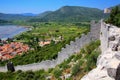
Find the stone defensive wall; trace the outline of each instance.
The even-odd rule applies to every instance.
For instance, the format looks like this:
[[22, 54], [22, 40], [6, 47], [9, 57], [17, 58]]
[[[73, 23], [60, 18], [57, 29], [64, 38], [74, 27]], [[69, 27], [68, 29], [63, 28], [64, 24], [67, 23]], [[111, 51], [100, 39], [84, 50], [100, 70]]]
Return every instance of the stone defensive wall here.
[[100, 38], [101, 44], [101, 51], [102, 51], [101, 53], [97, 59], [97, 63], [96, 65], [97, 67], [92, 70], [81, 79], [82, 80], [120, 80], [120, 28], [111, 24], [107, 24], [103, 22], [101, 22]]
[[[70, 44], [66, 44], [65, 48], [62, 48], [60, 52], [58, 52], [58, 57], [54, 60], [50, 60], [42, 61], [38, 63], [34, 63], [25, 65], [19, 65], [15, 66], [15, 70], [17, 71], [18, 70], [26, 71], [30, 70], [35, 71], [42, 69], [45, 69], [46, 70], [50, 68], [53, 68], [57, 65], [61, 63], [65, 60], [67, 59], [72, 55], [76, 53], [80, 52], [80, 49], [91, 42], [93, 40], [99, 39], [98, 33], [99, 35], [100, 31], [100, 26], [99, 28], [100, 22], [96, 23], [94, 21], [92, 22], [91, 23], [91, 30], [87, 35], [83, 34], [82, 34], [80, 38], [76, 37], [78, 38], [75, 38], [75, 41], [71, 41]], [[7, 72], [7, 68], [5, 65], [4, 67], [0, 67], [0, 72]], [[97, 34], [96, 35], [96, 36], [93, 35]]]

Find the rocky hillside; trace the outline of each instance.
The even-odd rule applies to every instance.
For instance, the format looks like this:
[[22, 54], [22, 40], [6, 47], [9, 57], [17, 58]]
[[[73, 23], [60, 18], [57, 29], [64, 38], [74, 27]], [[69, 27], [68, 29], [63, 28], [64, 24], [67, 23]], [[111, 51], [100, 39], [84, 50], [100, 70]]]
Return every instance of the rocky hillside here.
[[102, 52], [100, 56], [98, 57], [97, 62], [97, 67], [84, 76], [81, 80], [120, 80], [118, 71], [117, 70], [118, 66], [120, 63], [120, 28], [118, 28], [118, 27], [103, 23], [102, 22], [101, 29], [101, 38], [100, 36], [101, 42], [101, 48]]

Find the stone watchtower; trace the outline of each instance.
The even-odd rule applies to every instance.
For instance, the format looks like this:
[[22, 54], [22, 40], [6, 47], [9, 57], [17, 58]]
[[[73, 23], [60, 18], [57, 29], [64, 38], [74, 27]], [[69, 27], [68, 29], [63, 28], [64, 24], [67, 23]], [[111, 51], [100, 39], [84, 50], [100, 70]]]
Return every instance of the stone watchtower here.
[[93, 20], [92, 20], [90, 24], [91, 28], [90, 31], [92, 40], [95, 40], [100, 39], [100, 33], [101, 25], [101, 21], [97, 22]]

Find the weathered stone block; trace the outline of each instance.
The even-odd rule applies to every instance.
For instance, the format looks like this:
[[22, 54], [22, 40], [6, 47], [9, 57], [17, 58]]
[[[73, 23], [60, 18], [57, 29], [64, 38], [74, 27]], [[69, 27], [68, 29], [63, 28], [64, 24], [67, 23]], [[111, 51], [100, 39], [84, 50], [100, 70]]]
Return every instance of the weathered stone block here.
[[107, 71], [108, 75], [112, 78], [115, 78], [116, 74], [116, 69], [112, 68], [108, 68]]
[[107, 39], [110, 41], [114, 41], [115, 40], [115, 36], [111, 36]]
[[118, 45], [119, 44], [114, 44], [112, 48], [112, 51], [118, 51], [118, 47], [117, 49]]
[[117, 50], [120, 51], [120, 46], [119, 47], [118, 45]]
[[117, 68], [115, 80], [120, 80], [120, 63], [119, 66]]
[[116, 57], [119, 61], [120, 59], [120, 53], [116, 53], [118, 54], [115, 54], [115, 59]]

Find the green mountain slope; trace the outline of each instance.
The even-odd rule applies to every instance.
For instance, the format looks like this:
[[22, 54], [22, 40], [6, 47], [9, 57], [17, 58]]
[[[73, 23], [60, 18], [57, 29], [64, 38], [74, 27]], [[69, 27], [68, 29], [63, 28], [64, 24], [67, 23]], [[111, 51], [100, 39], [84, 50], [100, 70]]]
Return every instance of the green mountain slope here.
[[3, 20], [25, 20], [34, 19], [41, 18], [52, 12], [53, 11], [46, 11], [46, 12], [39, 14], [40, 15], [30, 13], [16, 14], [8, 14], [0, 13], [0, 19]]
[[0, 24], [9, 23], [10, 23], [10, 21], [2, 20], [0, 18]]
[[[51, 22], [55, 21], [60, 22], [72, 22], [87, 21], [94, 20], [98, 20], [102, 18], [105, 18], [109, 16], [109, 14], [105, 14], [102, 12], [104, 11], [96, 8], [83, 7], [77, 6], [65, 6], [55, 11], [47, 11], [42, 13], [35, 16], [25, 16], [21, 14], [6, 14], [0, 13], [0, 19], [3, 20], [26, 20], [30, 22], [45, 22], [49, 21]], [[120, 3], [119, 5], [116, 5], [120, 7]], [[113, 7], [110, 7], [111, 10]]]
[[0, 13], [0, 19], [3, 20], [27, 20], [31, 18], [30, 16], [25, 16], [18, 14], [8, 14]]
[[38, 17], [43, 17], [53, 12], [51, 11], [46, 11], [42, 13], [37, 16]]
[[99, 9], [93, 8], [84, 7], [74, 6], [65, 6], [61, 8], [53, 12], [52, 12], [41, 18], [37, 18], [36, 20], [34, 18], [33, 22], [35, 21], [57, 21], [66, 22], [70, 22], [73, 21], [71, 22], [84, 21], [97, 20], [102, 18], [104, 15], [103, 11]]
[[[28, 22], [42, 22], [47, 21], [47, 19], [46, 21], [44, 17], [50, 14], [51, 13], [53, 12], [51, 11], [46, 11], [36, 16], [31, 18], [31, 19], [28, 20]], [[42, 18], [43, 18], [43, 19], [42, 20]]]

